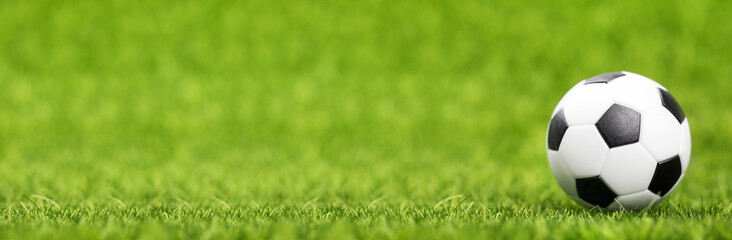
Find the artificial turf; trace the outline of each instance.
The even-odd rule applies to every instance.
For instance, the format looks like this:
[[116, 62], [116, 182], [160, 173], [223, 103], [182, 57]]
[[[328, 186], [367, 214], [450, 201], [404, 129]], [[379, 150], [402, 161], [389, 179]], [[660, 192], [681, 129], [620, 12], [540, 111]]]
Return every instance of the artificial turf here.
[[[678, 239], [732, 238], [732, 152], [732, 80], [732, 22], [730, 1], [500, 1], [122, 1], [0, 1], [0, 238], [97, 238], [408, 239], [481, 238], [591, 238]], [[545, 154], [545, 133], [551, 112], [566, 90], [582, 79], [604, 72], [626, 70], [649, 76], [669, 88], [684, 109], [691, 123], [693, 146], [691, 165], [682, 183], [666, 201], [648, 210], [629, 212], [600, 212], [581, 208], [562, 192], [553, 178]]]

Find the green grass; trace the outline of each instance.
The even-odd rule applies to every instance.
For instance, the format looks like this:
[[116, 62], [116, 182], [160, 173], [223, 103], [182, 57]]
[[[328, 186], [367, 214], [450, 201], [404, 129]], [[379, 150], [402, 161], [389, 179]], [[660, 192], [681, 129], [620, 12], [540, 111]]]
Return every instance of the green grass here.
[[[732, 143], [732, 59], [731, 1], [616, 1], [608, 2], [554, 1], [151, 1], [5, 1], [0, 2], [0, 238], [116, 238], [391, 239], [500, 238], [627, 238], [674, 239], [732, 238], [732, 153], [728, 150]], [[678, 189], [663, 204], [644, 211], [607, 213], [581, 209], [561, 191], [552, 176], [545, 155], [544, 139], [550, 113], [565, 91], [585, 77], [616, 70], [634, 71], [660, 81], [676, 96], [690, 119], [694, 146], [690, 168]]]

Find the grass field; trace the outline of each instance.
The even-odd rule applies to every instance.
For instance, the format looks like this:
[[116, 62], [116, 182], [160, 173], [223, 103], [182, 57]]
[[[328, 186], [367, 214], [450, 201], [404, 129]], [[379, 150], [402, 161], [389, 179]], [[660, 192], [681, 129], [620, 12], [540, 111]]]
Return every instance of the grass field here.
[[[303, 239], [592, 238], [675, 239], [732, 238], [732, 107], [732, 29], [732, 1], [622, 1], [600, 2], [570, 1], [279, 1], [34, 1], [0, 0], [0, 238], [105, 238]], [[644, 211], [607, 213], [586, 210], [573, 203], [556, 184], [545, 156], [545, 132], [552, 109], [569, 87], [591, 75], [624, 69], [646, 75], [665, 85], [679, 101], [690, 119], [694, 144], [690, 168], [681, 186], [663, 204]]]

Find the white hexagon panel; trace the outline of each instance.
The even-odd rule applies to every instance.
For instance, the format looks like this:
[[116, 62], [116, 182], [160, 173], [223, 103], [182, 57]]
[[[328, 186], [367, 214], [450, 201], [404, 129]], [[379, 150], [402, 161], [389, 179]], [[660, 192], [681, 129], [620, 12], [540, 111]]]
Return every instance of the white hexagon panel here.
[[633, 210], [642, 209], [661, 201], [661, 197], [647, 190], [639, 192], [625, 195], [618, 196], [615, 201], [608, 208], [608, 210]]
[[659, 96], [658, 84], [651, 80], [646, 78], [636, 78], [625, 76], [615, 80], [610, 84], [608, 86], [614, 102], [631, 108], [637, 111], [643, 111], [647, 109], [661, 105], [661, 100]]
[[570, 97], [567, 96], [571, 96], [573, 91], [575, 91], [585, 84], [582, 83], [584, 82], [580, 82], [578, 83], [570, 89], [560, 101], [557, 105], [552, 113], [552, 117], [553, 116], [559, 111], [562, 110], [564, 106], [564, 102]]
[[657, 163], [654, 159], [645, 149], [642, 145], [637, 143], [611, 149], [610, 150], [604, 166], [600, 175], [607, 185], [618, 195], [623, 195], [646, 190], [651, 182]]
[[600, 174], [606, 158], [607, 157], [608, 147], [594, 126], [581, 126], [577, 127], [571, 127], [567, 130], [559, 147], [559, 153], [561, 158], [562, 164], [566, 167], [566, 171], [576, 178], [596, 176]]
[[679, 154], [681, 143], [681, 125], [671, 113], [664, 107], [659, 106], [642, 113], [640, 141], [655, 158], [658, 161], [665, 160]]
[[686, 119], [681, 126], [681, 147], [679, 155], [680, 155], [680, 159], [682, 166], [682, 172], [685, 172], [688, 167], [691, 155], [692, 146], [691, 143], [691, 134], [688, 119]]
[[571, 196], [577, 196], [577, 194], [575, 182], [575, 178], [571, 174], [567, 172], [562, 162], [562, 161], [558, 151], [548, 150], [549, 162], [553, 173], [556, 180], [559, 184], [561, 188], [565, 191], [565, 193]]
[[565, 98], [563, 108], [566, 120], [569, 126], [593, 125], [613, 103], [608, 87], [606, 85], [598, 84], [588, 84], [575, 87], [574, 91], [570, 92]]
[[624, 79], [629, 79], [634, 80], [643, 81], [647, 82], [651, 84], [657, 88], [661, 89], [666, 90], [666, 88], [657, 82], [649, 78], [636, 73], [626, 71], [622, 71], [622, 72], [624, 75]]

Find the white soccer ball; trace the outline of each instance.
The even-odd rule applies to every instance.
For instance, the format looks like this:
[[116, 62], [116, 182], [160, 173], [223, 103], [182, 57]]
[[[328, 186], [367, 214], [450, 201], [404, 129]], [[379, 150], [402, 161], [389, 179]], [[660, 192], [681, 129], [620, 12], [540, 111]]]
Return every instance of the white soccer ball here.
[[691, 149], [691, 138], [688, 120], [678, 103], [664, 87], [649, 78], [630, 72], [614, 72], [599, 75], [582, 81], [571, 89], [561, 100], [553, 112], [547, 135], [547, 152], [550, 166], [555, 177], [560, 186], [573, 200], [586, 207], [607, 210], [622, 210], [641, 209], [654, 205], [668, 196], [676, 187], [684, 176], [689, 164]]

